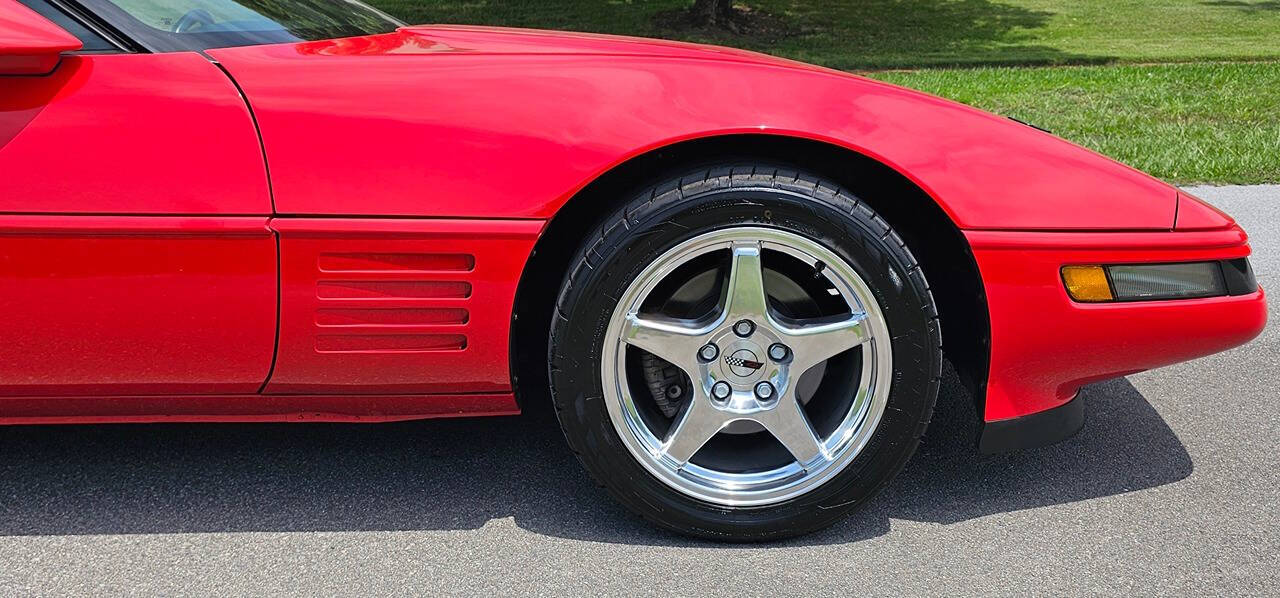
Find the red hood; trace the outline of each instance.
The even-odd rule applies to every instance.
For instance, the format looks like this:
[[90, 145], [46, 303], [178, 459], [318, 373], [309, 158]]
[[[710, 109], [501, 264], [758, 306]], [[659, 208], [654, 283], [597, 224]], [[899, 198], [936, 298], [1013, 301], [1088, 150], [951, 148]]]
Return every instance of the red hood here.
[[597, 34], [494, 27], [445, 25], [406, 26], [390, 34], [317, 41], [299, 44], [299, 52], [329, 55], [388, 55], [450, 53], [518, 55], [594, 55], [643, 56], [708, 59], [741, 62], [784, 64], [813, 70], [819, 67], [744, 50], [672, 41]]

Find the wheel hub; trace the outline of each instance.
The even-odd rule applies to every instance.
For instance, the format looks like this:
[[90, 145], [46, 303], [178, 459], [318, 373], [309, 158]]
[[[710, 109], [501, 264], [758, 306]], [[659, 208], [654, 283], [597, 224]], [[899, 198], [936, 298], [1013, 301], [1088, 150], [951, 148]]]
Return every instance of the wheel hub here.
[[720, 357], [712, 374], [716, 380], [725, 380], [738, 389], [747, 389], [767, 375], [769, 371], [765, 349], [758, 343], [750, 339], [741, 339], [731, 333], [726, 336], [722, 334], [718, 341], [728, 343], [723, 346]]
[[765, 364], [760, 361], [754, 346], [750, 348], [741, 348], [735, 351], [730, 355], [725, 357], [724, 361], [728, 366], [730, 376], [740, 379], [754, 377], [757, 373]]

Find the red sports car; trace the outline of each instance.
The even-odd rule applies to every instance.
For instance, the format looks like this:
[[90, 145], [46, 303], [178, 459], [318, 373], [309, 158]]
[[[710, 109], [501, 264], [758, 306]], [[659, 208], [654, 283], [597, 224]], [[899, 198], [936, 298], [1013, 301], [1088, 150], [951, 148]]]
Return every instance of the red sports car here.
[[1265, 326], [1265, 300], [1249, 268], [1247, 236], [1231, 218], [1173, 187], [1025, 124], [885, 83], [749, 52], [653, 40], [480, 27], [410, 26], [352, 0], [0, 0], [0, 421], [10, 424], [187, 421], [383, 421], [512, 413], [549, 402], [584, 467], [625, 506], [666, 528], [709, 538], [769, 540], [826, 527], [866, 501], [904, 466], [930, 421], [945, 355], [977, 401], [984, 452], [1058, 442], [1083, 426], [1082, 385], [1220, 351], [1249, 341]]

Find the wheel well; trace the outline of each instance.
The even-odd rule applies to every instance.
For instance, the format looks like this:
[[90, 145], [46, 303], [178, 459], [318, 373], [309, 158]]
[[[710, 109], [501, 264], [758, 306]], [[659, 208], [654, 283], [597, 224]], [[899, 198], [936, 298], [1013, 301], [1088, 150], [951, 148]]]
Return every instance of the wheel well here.
[[910, 180], [878, 161], [848, 149], [816, 141], [770, 135], [734, 135], [686, 141], [632, 158], [599, 177], [572, 197], [552, 219], [533, 250], [517, 290], [511, 350], [513, 384], [525, 411], [549, 407], [546, 359], [548, 337], [555, 300], [571, 257], [583, 241], [581, 234], [639, 190], [662, 177], [706, 163], [740, 160], [761, 160], [797, 168], [833, 180], [873, 207], [903, 238], [925, 271], [941, 316], [944, 353], [982, 412], [989, 355], [989, 318], [980, 274], [967, 241], [938, 204]]

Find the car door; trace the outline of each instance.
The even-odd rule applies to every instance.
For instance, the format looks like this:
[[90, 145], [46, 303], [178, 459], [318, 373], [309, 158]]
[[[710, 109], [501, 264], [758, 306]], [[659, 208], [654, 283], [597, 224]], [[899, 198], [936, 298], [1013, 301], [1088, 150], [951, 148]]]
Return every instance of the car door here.
[[[268, 376], [274, 354], [277, 301], [277, 243], [267, 225], [272, 207], [264, 161], [252, 117], [233, 83], [215, 64], [197, 52], [141, 53], [46, 0], [20, 0], [81, 40], [83, 49], [63, 55], [55, 70], [42, 76], [0, 76], [0, 344], [0, 396], [22, 396], [239, 394], [257, 392]], [[22, 9], [8, 0], [0, 0], [0, 17], [16, 15]], [[0, 31], [0, 44], [19, 38], [21, 31]], [[0, 18], [0, 29], [14, 21]]]

